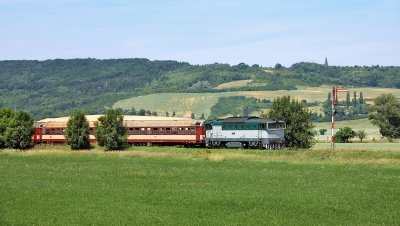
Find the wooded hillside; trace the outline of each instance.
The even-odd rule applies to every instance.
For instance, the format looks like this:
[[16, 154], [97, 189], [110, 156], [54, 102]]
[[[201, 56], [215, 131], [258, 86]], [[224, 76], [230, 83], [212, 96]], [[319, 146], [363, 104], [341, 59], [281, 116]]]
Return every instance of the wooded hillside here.
[[[286, 68], [277, 63], [274, 68], [263, 68], [258, 65], [249, 66], [243, 63], [236, 65], [221, 64], [197, 65], [190, 65], [189, 63], [173, 61], [151, 61], [147, 59], [115, 59], [101, 60], [90, 58], [86, 59], [73, 59], [65, 60], [61, 59], [40, 61], [30, 60], [0, 61], [0, 107], [10, 107], [17, 110], [21, 109], [29, 112], [37, 119], [51, 117], [68, 116], [78, 108], [89, 114], [98, 114], [103, 113], [117, 101], [126, 98], [154, 93], [216, 92], [255, 90], [294, 90], [296, 85], [317, 86], [324, 85], [338, 85], [344, 87], [373, 87], [400, 88], [400, 67], [361, 66], [343, 67], [301, 62]], [[212, 89], [221, 84], [238, 80], [251, 80], [253, 85], [216, 89]]]

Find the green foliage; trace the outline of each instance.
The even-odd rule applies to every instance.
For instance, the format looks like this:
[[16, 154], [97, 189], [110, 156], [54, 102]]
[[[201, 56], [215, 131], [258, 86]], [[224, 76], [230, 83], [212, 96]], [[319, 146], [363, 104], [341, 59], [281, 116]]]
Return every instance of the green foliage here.
[[17, 112], [15, 112], [9, 108], [2, 108], [0, 111], [0, 148], [4, 148], [4, 147], [8, 148], [19, 149], [27, 149], [32, 147], [31, 139], [36, 129], [33, 126], [34, 119], [30, 114], [21, 110]]
[[355, 137], [356, 136], [356, 132], [354, 131], [349, 127], [343, 127], [345, 128], [340, 128], [339, 131], [336, 132], [334, 136], [335, 142], [341, 143], [345, 142], [349, 142], [350, 139]]
[[83, 111], [78, 110], [72, 115], [70, 117], [67, 123], [67, 128], [64, 134], [65, 137], [68, 145], [70, 145], [72, 150], [90, 149], [89, 134], [89, 123], [87, 120]]
[[356, 132], [356, 137], [358, 137], [362, 143], [363, 139], [366, 139], [367, 138], [367, 134], [366, 134], [365, 130], [359, 130], [357, 131]]
[[11, 122], [15, 115], [15, 112], [9, 108], [1, 108], [0, 111], [0, 148], [5, 148], [6, 146], [5, 144], [6, 140], [5, 136], [5, 132], [10, 126]]
[[[366, 118], [367, 109], [368, 105], [365, 103], [361, 92], [360, 94], [360, 98], [355, 100], [354, 98], [357, 98], [356, 91], [354, 91], [352, 102], [350, 100], [350, 92], [348, 91], [346, 95], [346, 101], [339, 101], [337, 105], [335, 105], [336, 114], [335, 115], [335, 121], [354, 120], [362, 118]], [[325, 116], [323, 117], [312, 117], [312, 121], [318, 122], [331, 121], [332, 104], [331, 95], [329, 91], [327, 100], [322, 104], [322, 110]]]
[[393, 94], [382, 94], [374, 99], [374, 105], [369, 106], [368, 109], [369, 113], [368, 117], [372, 124], [377, 126], [380, 128], [380, 132], [383, 136], [393, 138], [400, 138], [400, 103]]
[[[349, 67], [329, 66], [320, 64], [303, 62], [297, 63], [288, 68], [282, 67], [279, 63], [273, 68], [263, 68], [255, 65], [251, 67], [243, 63], [236, 65], [221, 64], [193, 65], [184, 62], [170, 61], [151, 61], [147, 59], [117, 59], [101, 60], [88, 58], [86, 59], [73, 59], [65, 60], [61, 59], [40, 61], [32, 60], [0, 61], [0, 97], [1, 95], [0, 106], [12, 106], [29, 112], [37, 119], [70, 115], [79, 108], [89, 114], [102, 114], [117, 101], [135, 96], [145, 95], [154, 93], [213, 92], [241, 91], [280, 90], [294, 90], [296, 85], [317, 86], [325, 84], [335, 84], [343, 86], [400, 88], [400, 67], [359, 66]], [[266, 85], [235, 87], [219, 90], [211, 88], [227, 82], [251, 79], [255, 83], [262, 83]]]
[[291, 96], [284, 96], [282, 97], [278, 97], [274, 99], [272, 107], [267, 113], [263, 113], [260, 117], [270, 118], [274, 118], [285, 121], [287, 126], [285, 133], [286, 146], [293, 148], [310, 148], [315, 142], [314, 135], [316, 135], [315, 131], [313, 131], [314, 126], [310, 120], [311, 112], [308, 108], [304, 107], [302, 103], [297, 100], [291, 99]]
[[103, 147], [107, 150], [119, 150], [123, 149], [126, 140], [128, 135], [126, 126], [123, 125], [123, 117], [119, 111], [112, 109], [108, 109], [104, 116], [99, 117], [98, 121], [94, 123], [95, 127], [95, 134], [94, 134], [97, 139], [99, 146]]
[[325, 135], [325, 134], [327, 130], [328, 129], [319, 129], [320, 136], [321, 135]]
[[261, 101], [257, 98], [251, 97], [247, 98], [244, 96], [229, 96], [227, 97], [219, 97], [217, 103], [211, 107], [211, 112], [208, 118], [212, 119], [228, 115], [236, 115], [247, 116], [253, 111], [259, 111], [262, 109], [270, 108], [272, 103], [265, 101]]

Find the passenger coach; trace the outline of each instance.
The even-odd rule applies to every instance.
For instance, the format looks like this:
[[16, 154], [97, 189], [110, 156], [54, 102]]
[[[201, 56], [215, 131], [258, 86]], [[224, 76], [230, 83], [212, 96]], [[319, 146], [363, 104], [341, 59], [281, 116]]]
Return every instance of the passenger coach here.
[[204, 120], [181, 119], [181, 120], [168, 119], [166, 120], [138, 120], [126, 121], [124, 122], [128, 129], [129, 136], [127, 142], [129, 143], [136, 144], [169, 145], [183, 145], [189, 147], [200, 146], [204, 144], [205, 133], [203, 125]]

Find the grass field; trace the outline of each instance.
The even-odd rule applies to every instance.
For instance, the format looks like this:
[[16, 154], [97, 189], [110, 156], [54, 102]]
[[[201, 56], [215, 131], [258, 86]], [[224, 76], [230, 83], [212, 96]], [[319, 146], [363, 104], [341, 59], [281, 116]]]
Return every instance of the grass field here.
[[0, 155], [0, 225], [400, 225], [400, 201], [400, 151], [324, 150], [273, 151], [247, 150], [222, 150], [142, 147], [134, 147], [122, 152], [105, 152], [95, 149], [88, 151], [69, 151], [67, 146], [39, 146], [29, 152], [19, 152], [12, 150], [1, 150]]
[[[118, 101], [112, 106], [115, 108], [129, 109], [134, 106], [137, 111], [142, 108], [146, 110], [156, 111], [161, 116], [165, 116], [165, 112], [168, 111], [170, 115], [175, 111], [177, 117], [183, 117], [190, 118], [192, 111], [198, 119], [203, 113], [206, 118], [209, 116], [211, 106], [218, 102], [218, 97], [233, 96], [240, 96], [253, 97], [263, 99], [268, 99], [272, 100], [279, 96], [289, 95], [294, 98], [300, 101], [304, 99], [308, 102], [325, 101], [329, 92], [331, 91], [331, 87], [327, 86], [320, 87], [298, 87], [298, 90], [294, 90], [288, 91], [284, 90], [278, 91], [242, 91], [234, 92], [212, 93], [168, 93], [154, 94], [136, 97]], [[352, 97], [354, 90], [359, 96], [359, 92], [363, 92], [363, 98], [373, 98], [383, 93], [391, 93], [400, 99], [400, 89], [367, 88], [349, 88]], [[339, 94], [339, 100], [345, 100], [346, 96], [345, 92], [344, 93]], [[232, 84], [225, 84], [225, 86], [230, 85], [232, 86], [240, 84], [236, 82]]]
[[[335, 132], [336, 132], [341, 128], [343, 128], [347, 126], [353, 129], [354, 131], [363, 130], [366, 132], [367, 136], [368, 137], [364, 140], [371, 140], [376, 139], [374, 140], [378, 141], [382, 140], [379, 130], [379, 127], [372, 125], [370, 121], [366, 118], [357, 120], [341, 121], [336, 121], [334, 125], [335, 127]], [[331, 135], [331, 131], [332, 123], [330, 122], [319, 122], [317, 123], [313, 123], [315, 126], [314, 130], [318, 132], [320, 128], [321, 129], [327, 129], [327, 132], [323, 135], [319, 135], [319, 132], [318, 135], [314, 138], [320, 141], [329, 141], [330, 143]], [[361, 141], [357, 138], [353, 138], [352, 141]]]

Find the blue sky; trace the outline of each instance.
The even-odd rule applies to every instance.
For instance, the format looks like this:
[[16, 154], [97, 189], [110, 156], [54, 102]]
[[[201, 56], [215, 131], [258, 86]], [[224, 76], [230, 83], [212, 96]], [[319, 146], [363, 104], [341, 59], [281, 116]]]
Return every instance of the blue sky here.
[[111, 1], [99, 0], [0, 0], [0, 60], [34, 60], [84, 58], [108, 59], [113, 58], [146, 58], [152, 60], [174, 60], [198, 64], [227, 63], [233, 65], [243, 62], [250, 65], [273, 66], [277, 63], [288, 66], [301, 61], [323, 63], [327, 56], [329, 65], [347, 66], [362, 65], [400, 66], [400, 1], [394, 0], [371, 1], [367, 0], [335, 0], [330, 1], [304, 0], [271, 1], [243, 0], [222, 1], [216, 0], [193, 1], [189, 0], [141, 0], [131, 1], [115, 0]]

